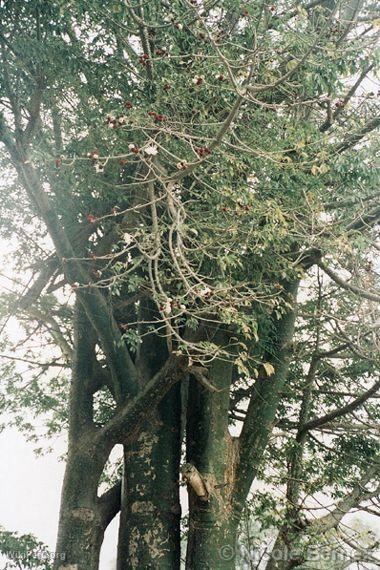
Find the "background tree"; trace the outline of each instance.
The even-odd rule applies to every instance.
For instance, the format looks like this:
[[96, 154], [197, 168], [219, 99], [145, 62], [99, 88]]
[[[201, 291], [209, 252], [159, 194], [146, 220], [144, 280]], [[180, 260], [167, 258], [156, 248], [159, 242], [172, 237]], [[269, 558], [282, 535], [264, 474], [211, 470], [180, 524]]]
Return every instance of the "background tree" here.
[[[182, 442], [187, 448], [181, 471], [189, 492], [186, 568], [234, 568], [239, 525], [249, 497], [261, 527], [269, 524], [264, 510], [269, 495], [250, 491], [257, 479], [286, 495], [276, 505], [278, 536], [266, 568], [292, 568], [307, 561], [309, 546], [336, 535], [344, 515], [360, 507], [375, 513], [379, 467], [377, 429], [379, 321], [378, 236], [378, 177], [374, 165], [378, 143], [373, 133], [380, 123], [378, 104], [370, 88], [376, 76], [379, 15], [373, 2], [235, 2], [63, 2], [1, 2], [0, 136], [5, 180], [1, 213], [3, 238], [16, 239], [11, 290], [3, 296], [4, 320], [16, 315], [26, 334], [13, 353], [6, 338], [2, 404], [20, 428], [31, 429], [23, 409], [46, 415], [48, 432], [68, 427], [68, 446], [57, 547], [67, 560], [55, 560], [55, 568], [97, 569], [104, 530], [120, 510], [118, 568], [179, 568], [181, 515], [179, 485]], [[118, 443], [124, 446], [122, 481], [108, 477], [110, 453]], [[50, 339], [51, 348], [36, 348], [35, 339]], [[320, 513], [315, 503], [322, 493], [329, 498]], [[13, 364], [21, 359], [30, 368], [21, 372]]]

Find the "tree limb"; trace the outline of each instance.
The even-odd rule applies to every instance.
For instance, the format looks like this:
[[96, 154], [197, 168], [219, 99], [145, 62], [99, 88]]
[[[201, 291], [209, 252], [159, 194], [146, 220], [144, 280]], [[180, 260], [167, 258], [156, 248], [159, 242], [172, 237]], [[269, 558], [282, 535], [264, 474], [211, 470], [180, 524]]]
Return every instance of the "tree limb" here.
[[330, 269], [321, 261], [319, 261], [318, 266], [337, 284], [344, 289], [350, 291], [363, 298], [376, 302], [380, 302], [380, 294], [372, 293], [354, 285], [352, 285], [343, 279], [338, 276], [335, 272]]
[[380, 380], [371, 385], [373, 386], [348, 404], [329, 413], [319, 418], [316, 418], [308, 422], [302, 427], [301, 432], [309, 431], [320, 427], [328, 423], [353, 411], [359, 407], [375, 394], [380, 388]]

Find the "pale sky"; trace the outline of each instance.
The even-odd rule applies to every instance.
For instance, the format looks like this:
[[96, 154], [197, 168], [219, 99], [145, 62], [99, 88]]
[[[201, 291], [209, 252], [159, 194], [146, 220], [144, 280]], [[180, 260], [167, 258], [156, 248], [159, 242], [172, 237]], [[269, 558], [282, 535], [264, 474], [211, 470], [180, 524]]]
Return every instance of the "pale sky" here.
[[[46, 544], [51, 552], [54, 552], [58, 521], [60, 494], [64, 471], [64, 463], [58, 460], [58, 456], [65, 448], [63, 440], [57, 440], [53, 452], [42, 457], [36, 457], [33, 451], [35, 446], [25, 441], [25, 438], [14, 429], [6, 429], [0, 436], [0, 456], [2, 460], [0, 472], [0, 524], [7, 530], [35, 534], [37, 538]], [[100, 570], [111, 570], [115, 557], [118, 520], [116, 518], [108, 529], [102, 551]]]

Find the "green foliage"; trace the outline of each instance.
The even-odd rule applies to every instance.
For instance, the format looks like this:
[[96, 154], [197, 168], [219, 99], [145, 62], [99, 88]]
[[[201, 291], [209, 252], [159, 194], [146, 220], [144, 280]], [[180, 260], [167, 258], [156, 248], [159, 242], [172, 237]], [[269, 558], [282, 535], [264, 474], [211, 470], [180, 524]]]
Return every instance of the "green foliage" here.
[[[0, 307], [4, 330], [17, 314], [18, 338], [4, 338], [0, 408], [8, 422], [35, 438], [34, 420], [43, 418], [47, 436], [67, 428], [68, 372], [75, 355], [72, 306], [75, 294], [99, 288], [119, 329], [133, 361], [143, 370], [142, 359], [159, 343], [160, 355], [185, 353], [194, 364], [207, 366], [215, 357], [235, 362], [230, 414], [233, 421], [243, 420], [250, 399], [255, 399], [255, 381], [273, 382], [279, 363], [279, 322], [293, 308], [287, 285], [301, 279], [296, 330], [289, 351], [291, 364], [277, 411], [276, 425], [258, 473], [270, 489], [288, 486], [292, 459], [302, 451], [301, 510], [311, 496], [324, 491], [338, 499], [348, 493], [378, 456], [375, 427], [380, 414], [372, 398], [355, 411], [309, 433], [301, 445], [296, 437], [309, 387], [306, 422], [341, 408], [371, 386], [379, 374], [378, 306], [367, 294], [379, 295], [378, 253], [378, 142], [373, 133], [380, 106], [367, 84], [378, 77], [378, 32], [372, 2], [361, 2], [360, 21], [350, 24], [346, 16], [348, 2], [252, 2], [242, 6], [234, 0], [216, 2], [149, 2], [34, 0], [0, 2], [0, 139], [13, 136], [31, 164], [88, 279], [73, 283], [66, 270], [72, 259], [58, 261], [37, 202], [26, 193], [24, 181], [14, 176], [8, 150], [1, 148], [0, 233], [3, 239], [16, 244], [5, 263], [12, 267]], [[262, 531], [282, 525], [289, 503], [264, 492], [256, 494], [252, 512]], [[117, 408], [109, 380], [94, 387], [94, 423], [101, 428], [115, 415]], [[113, 374], [100, 340], [93, 348], [94, 371]], [[56, 263], [35, 298], [25, 301], [25, 293], [52, 261]], [[321, 260], [347, 283], [344, 287], [315, 267]], [[229, 337], [222, 347], [212, 336], [219, 326]], [[313, 357], [319, 360], [311, 382], [308, 375]], [[358, 78], [363, 81], [351, 92]]]
[[15, 532], [5, 531], [0, 528], [0, 554], [5, 557], [5, 563], [4, 570], [13, 569], [24, 569], [51, 570], [53, 561], [52, 556], [45, 545], [30, 534], [21, 535]]

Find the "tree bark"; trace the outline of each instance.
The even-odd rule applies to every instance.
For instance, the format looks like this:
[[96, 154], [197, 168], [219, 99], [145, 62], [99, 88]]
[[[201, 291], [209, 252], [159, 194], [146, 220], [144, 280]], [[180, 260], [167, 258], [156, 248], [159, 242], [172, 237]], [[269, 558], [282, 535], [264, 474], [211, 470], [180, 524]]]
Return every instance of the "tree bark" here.
[[82, 306], [78, 302], [75, 311], [74, 329], [75, 333], [75, 351], [70, 396], [69, 429], [69, 447], [61, 498], [61, 504], [54, 570], [97, 570], [100, 550], [106, 525], [100, 507], [97, 495], [98, 483], [109, 453], [109, 448], [95, 446], [93, 442], [94, 425], [92, 415], [92, 398], [91, 383], [93, 372], [93, 353], [96, 337]]
[[62, 493], [59, 526], [54, 570], [98, 570], [99, 556], [105, 528], [97, 503], [96, 492], [99, 478], [103, 468], [103, 462], [95, 461], [91, 455], [90, 448], [88, 454], [76, 453], [69, 454]]
[[215, 390], [210, 389], [193, 377], [190, 378], [189, 386], [187, 432], [187, 466], [198, 471], [206, 492], [205, 497], [188, 478], [189, 502], [189, 526], [186, 561], [186, 569], [195, 570], [209, 568], [226, 570], [235, 568], [235, 551], [237, 532], [237, 524], [231, 515], [231, 494], [234, 477], [235, 455], [236, 445], [228, 430], [229, 392], [232, 374], [232, 364], [221, 360], [214, 360], [209, 369], [208, 380]]
[[151, 421], [145, 423], [139, 436], [135, 442], [125, 447], [121, 517], [119, 532], [117, 569], [122, 570], [133, 568], [160, 568], [176, 570], [180, 568], [180, 521], [181, 513], [179, 497], [179, 471], [181, 447], [180, 425], [181, 413], [180, 385], [178, 382], [170, 391], [158, 407], [157, 411]]
[[[177, 382], [169, 391], [160, 402], [155, 412], [143, 425], [138, 437], [124, 446], [124, 465], [121, 514], [119, 532], [117, 569], [124, 570], [131, 568], [169, 568], [175, 570], [180, 568], [180, 524], [181, 514], [179, 492], [179, 470], [181, 455], [181, 383]], [[149, 299], [141, 302], [136, 317], [139, 321], [142, 342], [136, 355], [136, 367], [141, 378], [147, 380], [154, 376], [164, 365], [168, 355], [166, 339], [151, 330], [148, 324], [155, 315], [159, 318], [155, 305]]]

